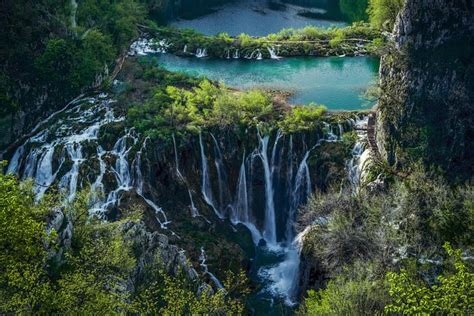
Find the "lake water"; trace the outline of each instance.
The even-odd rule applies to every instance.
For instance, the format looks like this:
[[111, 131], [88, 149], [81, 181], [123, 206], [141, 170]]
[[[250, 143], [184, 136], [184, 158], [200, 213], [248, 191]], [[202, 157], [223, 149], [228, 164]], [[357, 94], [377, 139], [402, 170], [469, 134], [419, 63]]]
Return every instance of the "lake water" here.
[[283, 10], [272, 10], [268, 5], [268, 1], [256, 0], [243, 0], [233, 2], [219, 7], [212, 13], [190, 20], [181, 19], [170, 24], [180, 28], [191, 28], [208, 35], [213, 35], [217, 33], [224, 32], [234, 36], [244, 33], [254, 36], [262, 36], [272, 33], [276, 33], [285, 28], [301, 28], [310, 25], [321, 27], [340, 26], [345, 25], [345, 22], [310, 18], [298, 15], [298, 13], [310, 11], [314, 13], [324, 14], [327, 10], [314, 8], [305, 8], [290, 4], [285, 4]]
[[344, 58], [336, 57], [297, 57], [274, 60], [269, 59], [261, 60], [244, 60], [206, 59], [179, 57], [168, 54], [158, 55], [158, 63], [168, 70], [182, 72], [196, 76], [203, 76], [212, 80], [223, 81], [226, 85], [237, 88], [245, 89], [258, 87], [272, 89], [279, 89], [293, 93], [289, 100], [292, 104], [308, 104], [312, 102], [325, 105], [331, 110], [360, 110], [372, 105], [362, 95], [370, 85], [377, 81], [379, 62], [378, 58], [368, 57], [348, 57]]

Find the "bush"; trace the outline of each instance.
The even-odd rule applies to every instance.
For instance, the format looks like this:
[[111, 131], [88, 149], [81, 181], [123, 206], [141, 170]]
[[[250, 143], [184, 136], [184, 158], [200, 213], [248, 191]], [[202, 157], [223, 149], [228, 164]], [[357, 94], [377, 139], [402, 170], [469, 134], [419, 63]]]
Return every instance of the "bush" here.
[[367, 11], [369, 15], [369, 20], [371, 24], [376, 28], [380, 29], [384, 29], [391, 32], [393, 28], [396, 18], [403, 6], [405, 0], [369, 0], [369, 6]]
[[448, 242], [444, 246], [448, 256], [451, 266], [450, 268], [455, 271], [438, 277], [437, 284], [429, 286], [410, 275], [403, 268], [399, 273], [391, 272], [387, 273], [387, 281], [390, 287], [389, 293], [392, 299], [391, 303], [384, 308], [387, 313], [398, 313], [406, 315], [432, 315], [436, 314], [471, 315], [474, 311], [474, 274], [469, 272], [465, 264], [461, 258], [461, 251], [453, 249]]
[[380, 280], [374, 279], [369, 275], [371, 268], [364, 265], [358, 264], [347, 268], [345, 272], [328, 282], [327, 287], [317, 291], [313, 290], [309, 290], [300, 310], [300, 314], [315, 315], [379, 315], [383, 314], [384, 303], [387, 301], [386, 292], [384, 285]]
[[315, 104], [311, 104], [306, 106], [296, 106], [286, 113], [282, 121], [278, 123], [279, 128], [281, 128], [284, 132], [288, 133], [292, 133], [298, 131], [306, 131], [313, 130], [320, 125], [322, 118], [326, 111], [326, 108], [323, 106], [319, 106]]

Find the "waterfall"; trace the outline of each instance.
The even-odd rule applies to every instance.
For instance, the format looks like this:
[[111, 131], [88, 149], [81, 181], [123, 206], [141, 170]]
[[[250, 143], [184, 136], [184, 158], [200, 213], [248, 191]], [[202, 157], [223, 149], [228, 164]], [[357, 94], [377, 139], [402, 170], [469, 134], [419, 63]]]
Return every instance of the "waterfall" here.
[[269, 51], [270, 57], [271, 59], [275, 59], [277, 60], [283, 58], [279, 56], [278, 56], [275, 51], [274, 47], [267, 47], [268, 53]]
[[252, 236], [252, 239], [255, 245], [258, 245], [261, 239], [262, 239], [262, 235], [253, 222], [253, 218], [251, 217], [249, 199], [248, 189], [247, 182], [245, 160], [245, 154], [244, 154], [239, 174], [239, 177], [237, 185], [235, 202], [231, 209], [232, 210], [231, 217], [231, 222], [235, 225], [240, 223], [246, 226], [249, 230]]
[[204, 49], [198, 48], [196, 51], [195, 57], [196, 56], [198, 58], [203, 58], [208, 56], [207, 54], [207, 50], [205, 47]]
[[[117, 184], [117, 188], [109, 193], [107, 196], [106, 202], [100, 208], [92, 210], [97, 214], [95, 215], [101, 216], [103, 212], [109, 208], [109, 207], [118, 205], [120, 203], [119, 198], [119, 193], [122, 191], [129, 191], [132, 187], [132, 179], [130, 174], [130, 170], [128, 160], [128, 154], [131, 148], [127, 148], [127, 138], [132, 137], [129, 130], [125, 135], [118, 139], [113, 148], [111, 152], [116, 158], [115, 166], [111, 168], [116, 180]], [[134, 142], [136, 142], [136, 138], [134, 138]]]
[[323, 124], [325, 128], [327, 134], [326, 141], [331, 142], [337, 141], [339, 140], [339, 136], [334, 133], [331, 125], [325, 122], [323, 122]]
[[46, 149], [38, 162], [35, 175], [35, 186], [36, 200], [39, 200], [54, 181], [57, 173], [53, 173], [52, 169], [53, 157], [55, 146], [51, 144], [47, 144], [44, 149]]
[[25, 149], [25, 145], [21, 145], [15, 152], [8, 166], [7, 170], [7, 174], [15, 174], [16, 172], [19, 168], [20, 160], [24, 153]]
[[137, 153], [135, 158], [133, 162], [134, 170], [134, 177], [133, 181], [136, 189], [136, 193], [143, 198], [143, 199], [155, 212], [155, 217], [160, 225], [161, 229], [167, 229], [167, 225], [172, 222], [168, 220], [166, 215], [162, 208], [158, 206], [152, 201], [144, 196], [143, 187], [143, 176], [141, 170], [141, 158], [143, 150], [146, 148], [146, 142], [149, 140], [146, 137], [141, 148]]
[[188, 188], [189, 199], [190, 197], [191, 209], [191, 213], [192, 217], [195, 217], [200, 216], [199, 212], [195, 206], [192, 196], [191, 192]]
[[351, 186], [352, 193], [356, 193], [360, 183], [367, 162], [370, 157], [370, 150], [365, 148], [365, 144], [367, 141], [367, 123], [368, 117], [364, 117], [356, 121], [352, 120], [351, 124], [355, 129], [357, 133], [358, 138], [351, 152], [352, 158], [346, 162], [346, 169], [348, 176], [349, 183]]
[[236, 199], [231, 216], [231, 220], [234, 224], [240, 222], [245, 223], [249, 222], [249, 207], [248, 200], [247, 185], [245, 165], [245, 154], [240, 169], [238, 182], [237, 186]]
[[255, 59], [259, 60], [263, 59], [263, 56], [260, 50], [261, 49], [257, 49], [253, 51], [252, 52], [247, 54], [244, 58], [249, 59]]
[[206, 256], [205, 251], [203, 247], [201, 247], [201, 253], [199, 257], [200, 262], [200, 266], [202, 267], [204, 273], [208, 275], [211, 279], [215, 285], [218, 289], [224, 289], [224, 287], [222, 284], [215, 275], [210, 272], [209, 273], [208, 267], [206, 263]]
[[226, 52], [226, 59], [230, 59], [231, 58], [230, 55], [230, 49], [227, 49]]
[[185, 45], [184, 44], [183, 53], [187, 53], [187, 47], [189, 46]]
[[99, 161], [99, 173], [94, 183], [92, 184], [91, 189], [93, 196], [93, 204], [97, 207], [98, 207], [98, 203], [100, 203], [99, 199], [100, 197], [104, 192], [103, 178], [106, 172], [106, 168], [107, 168], [105, 161], [103, 160], [103, 156], [104, 156], [106, 152], [102, 147], [103, 146], [98, 145], [97, 148], [97, 158]]
[[292, 193], [291, 195], [291, 202], [290, 204], [286, 230], [286, 235], [287, 241], [293, 240], [293, 225], [298, 207], [302, 205], [311, 194], [311, 182], [309, 168], [307, 162], [311, 149], [305, 153], [305, 154], [298, 168], [296, 175]]
[[239, 59], [240, 58], [240, 54], [238, 49], [237, 48], [234, 52], [233, 57], [235, 59]]
[[272, 151], [271, 160], [271, 164], [272, 168], [271, 170], [272, 176], [274, 175], [276, 167], [276, 154], [279, 140], [282, 138], [282, 133], [280, 129], [278, 129], [276, 136], [274, 145]]
[[224, 217], [215, 206], [213, 200], [212, 190], [210, 180], [207, 159], [205, 155], [204, 147], [202, 139], [202, 135], [200, 132], [199, 138], [201, 157], [201, 165], [202, 169], [201, 186], [202, 192], [204, 199], [208, 205], [212, 207], [212, 208], [216, 214], [220, 219], [224, 219]]
[[221, 214], [225, 215], [224, 212], [229, 205], [227, 204], [228, 200], [229, 192], [227, 184], [227, 177], [224, 166], [223, 160], [223, 156], [218, 143], [216, 139], [212, 133], [210, 133], [211, 137], [213, 140], [215, 147], [215, 157], [216, 157], [214, 162], [216, 167], [218, 177], [219, 199], [219, 206]]
[[179, 169], [179, 163], [177, 149], [175, 137], [175, 135], [176, 134], [172, 133], [172, 137], [174, 152], [175, 164], [176, 172], [179, 178], [183, 180], [184, 178], [182, 174]]
[[80, 143], [70, 143], [66, 145], [67, 151], [71, 160], [73, 163], [71, 170], [65, 175], [63, 177], [60, 182], [60, 187], [64, 188], [68, 183], [69, 189], [69, 193], [67, 198], [70, 203], [74, 200], [77, 189], [77, 186], [80, 166], [84, 160], [82, 153], [82, 147]]
[[275, 207], [274, 209], [273, 183], [270, 162], [267, 155], [269, 139], [269, 135], [262, 137], [258, 131], [259, 144], [258, 155], [261, 159], [263, 166], [264, 170], [265, 190], [265, 214], [263, 236], [267, 243], [275, 247], [277, 241], [276, 232]]
[[136, 41], [132, 43], [129, 49], [128, 54], [130, 56], [145, 56], [149, 54], [166, 53], [168, 48], [172, 45], [165, 39], [161, 40], [157, 42], [153, 39], [141, 38]]

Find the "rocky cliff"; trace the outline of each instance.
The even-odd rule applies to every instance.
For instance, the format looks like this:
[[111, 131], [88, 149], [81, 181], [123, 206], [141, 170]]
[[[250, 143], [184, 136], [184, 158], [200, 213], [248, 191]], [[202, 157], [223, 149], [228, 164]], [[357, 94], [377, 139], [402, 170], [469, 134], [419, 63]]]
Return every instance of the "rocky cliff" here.
[[405, 167], [414, 161], [422, 159], [426, 165], [434, 165], [454, 178], [463, 179], [470, 177], [474, 171], [472, 142], [474, 138], [473, 94], [474, 88], [474, 53], [472, 44], [474, 39], [474, 2], [467, 0], [408, 0], [398, 18], [393, 31], [393, 47], [391, 53], [383, 57], [380, 72], [381, 95], [378, 106], [379, 117], [377, 129], [377, 137], [382, 153], [390, 164], [400, 167]]

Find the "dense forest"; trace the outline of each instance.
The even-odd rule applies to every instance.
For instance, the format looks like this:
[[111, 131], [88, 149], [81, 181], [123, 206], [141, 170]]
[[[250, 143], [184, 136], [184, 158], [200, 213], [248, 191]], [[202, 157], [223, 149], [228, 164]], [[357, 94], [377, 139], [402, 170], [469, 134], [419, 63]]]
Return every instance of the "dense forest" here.
[[[264, 36], [244, 34], [233, 36], [216, 30], [215, 36], [175, 26], [174, 21], [202, 19], [236, 3], [225, 0], [7, 0], [0, 2], [0, 169], [0, 314], [34, 314], [293, 315], [468, 315], [474, 313], [474, 248], [473, 79], [474, 6], [471, 1], [373, 0], [327, 0], [249, 1], [249, 12], [263, 16], [295, 11], [295, 21], [301, 18], [337, 22], [338, 26], [290, 28]], [[328, 59], [331, 71], [343, 71], [346, 59], [371, 58], [381, 62], [373, 82], [362, 90], [370, 105], [359, 109], [336, 110], [315, 100], [308, 105], [292, 104], [293, 91], [259, 85], [235, 87], [222, 81], [168, 69], [156, 55], [169, 55], [184, 61], [242, 63], [244, 71], [257, 63], [302, 60], [302, 66], [291, 64], [284, 71], [306, 71], [306, 59]], [[271, 78], [284, 75], [269, 71]]]

